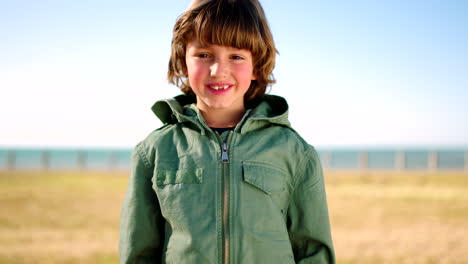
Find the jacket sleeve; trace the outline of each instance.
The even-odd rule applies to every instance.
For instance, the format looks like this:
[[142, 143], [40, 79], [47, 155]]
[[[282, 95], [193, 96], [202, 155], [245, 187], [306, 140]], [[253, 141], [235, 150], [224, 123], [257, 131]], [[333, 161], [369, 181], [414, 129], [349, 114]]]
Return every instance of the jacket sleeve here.
[[319, 264], [324, 263], [335, 263], [335, 255], [332, 241], [327, 204], [323, 174], [318, 155], [315, 150], [311, 147], [298, 165], [294, 185], [291, 202], [288, 208], [288, 227], [290, 239], [296, 263], [304, 264], [309, 263]]
[[164, 220], [161, 214], [158, 200], [156, 194], [152, 188], [152, 183], [153, 167], [146, 157], [141, 142], [132, 153], [132, 167], [126, 195], [122, 207], [120, 223], [119, 250], [120, 264], [161, 263], [162, 250], [164, 241]]

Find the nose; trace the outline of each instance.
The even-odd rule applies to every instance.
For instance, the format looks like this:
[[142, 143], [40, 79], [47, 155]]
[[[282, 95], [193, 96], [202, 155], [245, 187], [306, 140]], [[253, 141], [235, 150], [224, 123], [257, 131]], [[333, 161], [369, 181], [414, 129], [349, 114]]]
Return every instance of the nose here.
[[227, 67], [226, 62], [225, 62], [221, 60], [217, 60], [213, 62], [213, 63], [210, 67], [210, 71], [211, 77], [221, 77], [226, 73]]

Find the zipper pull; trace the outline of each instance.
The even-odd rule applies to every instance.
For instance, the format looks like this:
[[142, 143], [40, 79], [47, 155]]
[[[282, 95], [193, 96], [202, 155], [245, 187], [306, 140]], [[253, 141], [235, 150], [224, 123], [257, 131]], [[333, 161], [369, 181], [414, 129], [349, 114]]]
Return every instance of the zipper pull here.
[[229, 163], [228, 151], [228, 147], [226, 142], [223, 142], [222, 147], [222, 163]]

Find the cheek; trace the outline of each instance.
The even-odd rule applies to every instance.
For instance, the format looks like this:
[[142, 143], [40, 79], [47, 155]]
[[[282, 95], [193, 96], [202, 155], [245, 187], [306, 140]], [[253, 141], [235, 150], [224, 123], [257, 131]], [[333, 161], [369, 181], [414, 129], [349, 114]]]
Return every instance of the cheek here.
[[189, 81], [191, 85], [192, 86], [196, 85], [198, 82], [202, 81], [204, 75], [204, 71], [203, 67], [199, 67], [198, 65], [188, 63], [187, 66], [187, 72]]
[[242, 80], [242, 82], [249, 83], [250, 85], [251, 80], [254, 79], [253, 72], [253, 68], [249, 66], [243, 65], [241, 66], [243, 67], [239, 67], [236, 69], [236, 73], [238, 80]]

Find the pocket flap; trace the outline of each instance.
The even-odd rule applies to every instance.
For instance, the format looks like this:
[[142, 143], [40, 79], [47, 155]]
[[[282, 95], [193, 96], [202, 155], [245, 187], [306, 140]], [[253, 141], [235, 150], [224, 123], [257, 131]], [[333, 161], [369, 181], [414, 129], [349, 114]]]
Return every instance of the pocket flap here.
[[190, 169], [168, 170], [157, 170], [156, 181], [156, 185], [161, 186], [171, 184], [185, 183], [194, 184], [198, 184], [202, 183], [202, 179], [203, 169], [201, 168], [197, 168], [195, 169]]
[[279, 169], [273, 168], [268, 166], [268, 164], [260, 164], [255, 162], [251, 162], [243, 161], [243, 173], [244, 181], [258, 188], [268, 194], [283, 192], [285, 189], [285, 173]]

